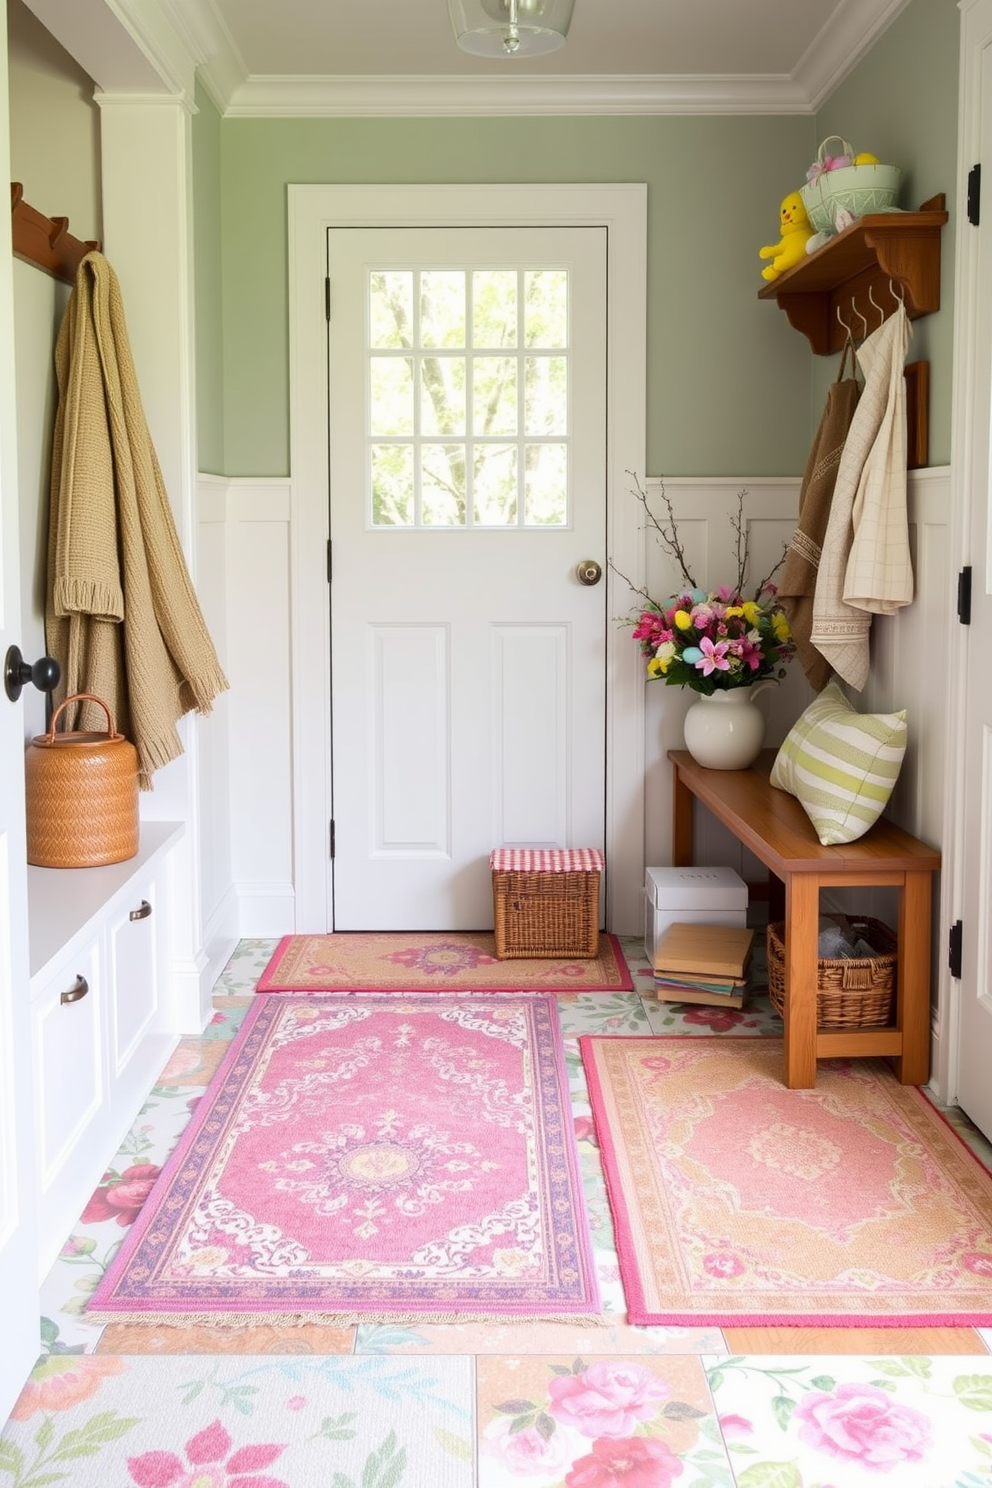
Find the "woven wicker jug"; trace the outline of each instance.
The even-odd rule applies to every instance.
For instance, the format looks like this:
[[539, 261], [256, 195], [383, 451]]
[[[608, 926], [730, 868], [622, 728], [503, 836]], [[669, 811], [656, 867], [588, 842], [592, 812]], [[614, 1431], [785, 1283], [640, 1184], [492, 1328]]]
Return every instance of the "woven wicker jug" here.
[[[139, 833], [137, 752], [133, 744], [115, 730], [114, 719], [106, 702], [92, 694], [80, 693], [67, 698], [54, 712], [47, 734], [35, 737], [25, 756], [27, 862], [35, 866], [62, 868], [92, 867], [123, 861], [137, 854]], [[87, 700], [97, 703], [107, 713], [107, 734], [82, 731], [55, 733], [58, 717], [69, 702]]]

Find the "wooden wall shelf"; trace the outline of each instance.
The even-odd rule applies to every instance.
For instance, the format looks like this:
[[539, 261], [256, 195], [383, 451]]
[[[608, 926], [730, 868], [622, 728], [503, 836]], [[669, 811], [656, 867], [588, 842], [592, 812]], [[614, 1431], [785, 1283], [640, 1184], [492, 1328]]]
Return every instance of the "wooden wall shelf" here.
[[924, 203], [918, 212], [880, 213], [861, 217], [796, 266], [758, 290], [758, 298], [776, 300], [792, 326], [807, 336], [814, 353], [823, 355], [840, 350], [847, 336], [838, 314], [859, 340], [862, 315], [870, 332], [896, 307], [896, 297], [902, 297], [910, 320], [938, 310], [940, 303], [940, 232], [948, 217], [943, 193]]
[[79, 263], [90, 252], [101, 248], [99, 241], [82, 241], [68, 233], [68, 217], [49, 218], [23, 201], [23, 186], [18, 182], [11, 182], [12, 242], [14, 256], [37, 267], [65, 283], [74, 284]]

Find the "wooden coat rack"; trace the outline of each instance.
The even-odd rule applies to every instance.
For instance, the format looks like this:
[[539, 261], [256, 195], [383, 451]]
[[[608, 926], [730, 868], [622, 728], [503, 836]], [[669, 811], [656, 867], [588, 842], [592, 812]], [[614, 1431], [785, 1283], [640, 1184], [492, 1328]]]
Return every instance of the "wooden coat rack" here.
[[68, 217], [49, 218], [23, 201], [23, 185], [18, 182], [11, 182], [12, 240], [14, 256], [39, 268], [67, 284], [73, 285], [80, 262], [89, 252], [101, 250], [100, 241], [83, 241], [72, 236], [68, 230]]

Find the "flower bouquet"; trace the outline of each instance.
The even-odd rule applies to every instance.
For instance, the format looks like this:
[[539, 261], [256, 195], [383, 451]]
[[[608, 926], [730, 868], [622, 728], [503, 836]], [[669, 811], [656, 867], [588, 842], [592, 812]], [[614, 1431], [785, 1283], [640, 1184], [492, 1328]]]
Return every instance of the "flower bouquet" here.
[[661, 490], [668, 512], [668, 523], [659, 521], [648, 505], [647, 497], [634, 476], [637, 496], [662, 546], [679, 566], [684, 584], [682, 592], [659, 604], [644, 590], [635, 590], [641, 601], [639, 611], [624, 618], [634, 626], [632, 633], [647, 661], [648, 677], [663, 679], [666, 684], [690, 688], [703, 696], [785, 677], [785, 665], [796, 652], [786, 615], [777, 604], [773, 576], [783, 559], [755, 589], [753, 598], [744, 598], [749, 553], [743, 514], [744, 491], [738, 494], [738, 513], [732, 524], [736, 533], [737, 578], [734, 584], [706, 591], [697, 586], [688, 569], [669, 497]]

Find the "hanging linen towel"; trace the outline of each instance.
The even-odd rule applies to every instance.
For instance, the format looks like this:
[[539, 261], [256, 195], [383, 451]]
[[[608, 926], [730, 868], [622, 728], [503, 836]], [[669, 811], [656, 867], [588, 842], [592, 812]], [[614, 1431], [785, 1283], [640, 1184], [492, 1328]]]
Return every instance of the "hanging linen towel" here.
[[798, 523], [786, 556], [777, 590], [777, 598], [788, 620], [807, 680], [817, 693], [823, 690], [832, 675], [832, 666], [811, 642], [815, 587], [834, 489], [844, 445], [853, 419], [861, 388], [855, 377], [844, 378], [849, 352], [853, 367], [854, 353], [853, 342], [845, 345], [836, 381], [830, 387], [818, 430], [811, 448], [800, 490]]
[[[873, 487], [872, 505], [883, 511], [890, 500], [897, 506], [899, 501], [898, 438], [892, 430], [905, 415], [903, 373], [912, 328], [902, 306], [863, 342], [856, 355], [866, 380], [841, 457], [815, 588], [811, 641], [842, 679], [860, 692], [868, 679], [871, 612], [846, 601], [847, 570], [854, 540], [854, 512], [859, 493]], [[902, 437], [902, 502], [905, 506], [905, 433]], [[885, 562], [886, 572], [901, 568], [898, 560]], [[895, 495], [889, 497], [890, 482], [894, 483]], [[907, 547], [904, 566], [910, 566]], [[858, 515], [865, 509], [862, 498]]]
[[[146, 423], [131, 355], [118, 279], [103, 255], [94, 251], [82, 259], [58, 337], [55, 360], [59, 397], [53, 440], [46, 605], [46, 645], [61, 666], [64, 693], [90, 692], [107, 701], [119, 728], [137, 747], [140, 785], [149, 789], [153, 772], [183, 752], [176, 722], [193, 708], [204, 714], [227, 684], [190, 581], [159, 465]], [[67, 727], [87, 727], [86, 714], [67, 721]]]

